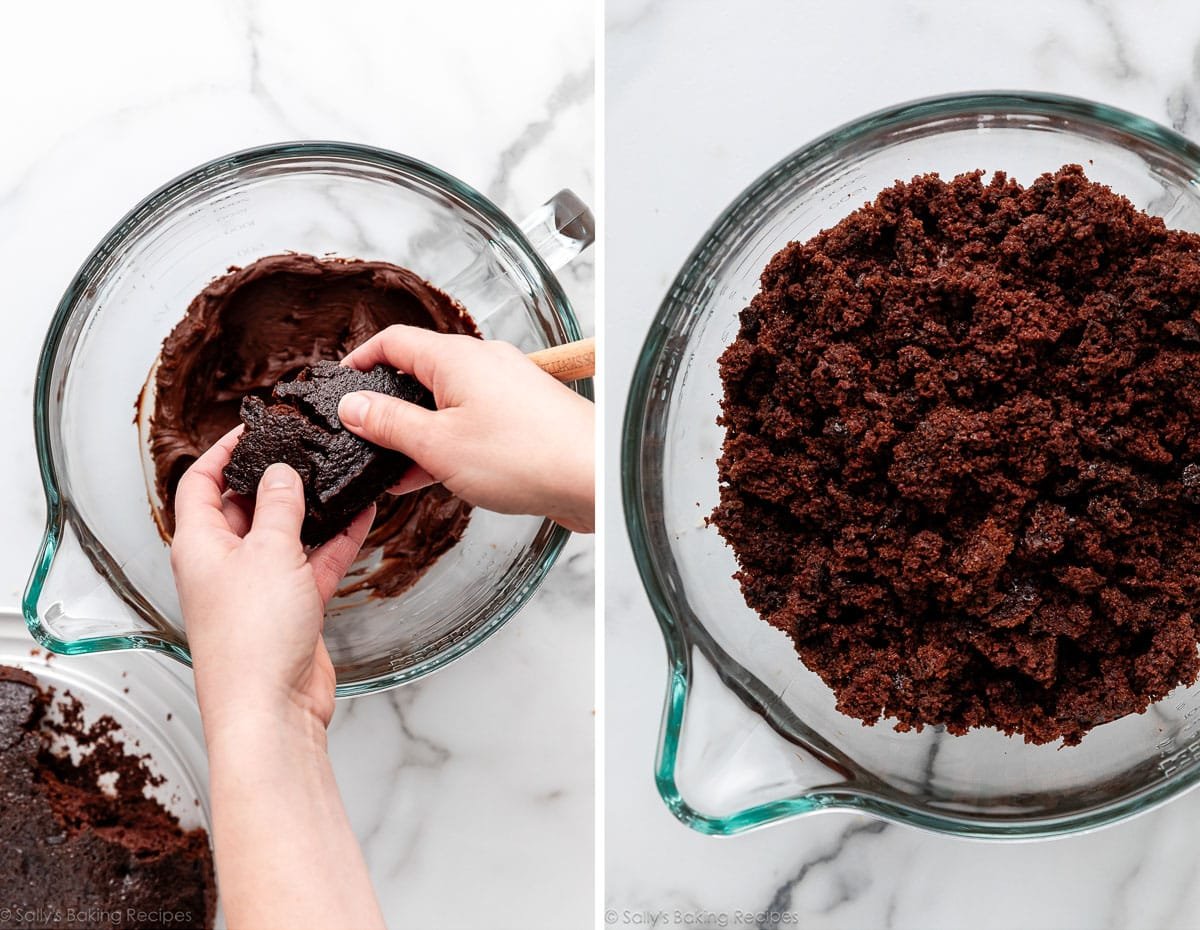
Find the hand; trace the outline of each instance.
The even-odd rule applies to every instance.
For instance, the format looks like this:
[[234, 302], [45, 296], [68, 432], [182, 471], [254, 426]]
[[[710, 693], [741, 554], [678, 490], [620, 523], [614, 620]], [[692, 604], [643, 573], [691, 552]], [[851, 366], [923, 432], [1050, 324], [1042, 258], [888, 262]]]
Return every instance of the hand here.
[[374, 507], [359, 515], [346, 531], [306, 555], [299, 536], [305, 509], [300, 477], [285, 464], [273, 464], [263, 473], [254, 504], [224, 491], [223, 471], [241, 428], [226, 435], [185, 473], [176, 492], [176, 531], [170, 554], [194, 662], [196, 685], [208, 750], [215, 859], [227, 925], [268, 929], [302, 926], [384, 928], [368, 872], [338, 793], [324, 735], [333, 711], [335, 674], [321, 635], [324, 608], [359, 549], [373, 519]]
[[265, 470], [254, 504], [225, 491], [223, 472], [241, 428], [226, 435], [192, 465], [182, 478], [176, 491], [176, 530], [170, 554], [195, 667], [197, 691], [207, 735], [236, 725], [248, 715], [262, 715], [278, 722], [292, 720], [325, 731], [333, 711], [334, 671], [321, 635], [325, 606], [358, 552], [373, 519], [374, 507], [359, 515], [345, 531], [307, 555], [298, 537], [305, 509], [301, 479], [290, 467], [277, 463]]
[[438, 333], [416, 327], [391, 325], [345, 357], [342, 363], [364, 371], [381, 362], [412, 375], [433, 392], [439, 410], [434, 411], [375, 392], [355, 392], [342, 397], [338, 414], [346, 428], [373, 443], [402, 452], [416, 463], [392, 491], [401, 494], [437, 482], [467, 502], [493, 511], [546, 516], [574, 531], [591, 532], [594, 526], [593, 404], [542, 371], [515, 347], [505, 342]]

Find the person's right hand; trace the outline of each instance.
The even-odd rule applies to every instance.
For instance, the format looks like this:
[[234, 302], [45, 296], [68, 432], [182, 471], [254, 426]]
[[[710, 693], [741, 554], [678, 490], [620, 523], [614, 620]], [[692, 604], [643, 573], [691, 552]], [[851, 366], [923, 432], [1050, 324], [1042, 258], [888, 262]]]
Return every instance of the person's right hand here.
[[338, 413], [344, 425], [363, 439], [405, 453], [415, 464], [392, 491], [402, 494], [438, 482], [468, 503], [499, 512], [544, 515], [574, 531], [591, 532], [594, 527], [593, 405], [543, 371], [510, 343], [442, 333], [396, 324], [379, 333], [347, 355], [342, 363], [363, 371], [382, 363], [412, 375], [433, 392], [439, 410], [434, 411], [376, 392], [355, 392], [342, 397]]

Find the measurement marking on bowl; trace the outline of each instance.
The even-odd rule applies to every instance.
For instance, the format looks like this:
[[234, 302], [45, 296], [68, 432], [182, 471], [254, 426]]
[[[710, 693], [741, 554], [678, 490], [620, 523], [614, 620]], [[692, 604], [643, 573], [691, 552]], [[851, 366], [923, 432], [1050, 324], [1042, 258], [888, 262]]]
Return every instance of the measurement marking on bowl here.
[[[1163, 776], [1169, 776], [1194, 765], [1200, 758], [1200, 738], [1197, 738], [1181, 749], [1161, 757], [1158, 766]], [[1169, 737], [1159, 743], [1160, 752], [1164, 752], [1175, 744], [1175, 737]]]
[[1200, 761], [1200, 735], [1196, 735], [1200, 727], [1200, 704], [1188, 702], [1200, 698], [1200, 689], [1197, 689], [1175, 705], [1175, 711], [1184, 713], [1180, 719], [1181, 726], [1176, 734], [1168, 735], [1155, 744], [1160, 754], [1158, 766], [1163, 776], [1169, 776], [1191, 766]]
[[452, 646], [468, 636], [474, 630], [468, 629], [456, 629], [451, 631], [437, 641], [413, 650], [396, 649], [389, 653], [388, 662], [390, 669], [395, 673], [411, 667], [432, 658], [448, 647]]

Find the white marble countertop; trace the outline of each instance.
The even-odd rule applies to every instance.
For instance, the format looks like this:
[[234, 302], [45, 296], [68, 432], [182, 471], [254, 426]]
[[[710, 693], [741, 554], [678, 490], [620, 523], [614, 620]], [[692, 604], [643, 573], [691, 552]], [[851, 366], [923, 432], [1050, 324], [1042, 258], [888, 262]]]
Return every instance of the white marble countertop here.
[[[1073, 0], [1059, 3], [809, 2], [753, 0], [732, 4], [675, 0], [609, 0], [606, 63], [607, 373], [612, 401], [606, 413], [607, 451], [606, 841], [608, 926], [801, 927], [807, 930], [878, 928], [1009, 930], [1123, 928], [1200, 928], [1200, 793], [1191, 793], [1132, 821], [1071, 839], [1010, 844], [950, 839], [849, 814], [818, 815], [728, 839], [705, 838], [676, 822], [656, 795], [652, 771], [665, 679], [665, 657], [659, 634], [636, 575], [619, 508], [617, 446], [625, 391], [648, 323], [683, 260], [722, 208], [773, 162], [828, 129], [880, 107], [932, 94], [998, 88], [1046, 90], [1096, 99], [1146, 115], [1200, 140], [1200, 5], [1183, 0], [1137, 3]], [[777, 911], [779, 920], [738, 922], [737, 912]]]
[[[65, 285], [99, 238], [139, 199], [170, 178], [210, 158], [252, 145], [296, 138], [339, 139], [373, 144], [417, 156], [463, 178], [518, 218], [563, 186], [593, 199], [593, 9], [589, 3], [528, 2], [506, 5], [448, 1], [436, 4], [229, 2], [196, 6], [124, 1], [104, 4], [25, 4], [8, 10], [0, 39], [0, 101], [6, 144], [0, 151], [0, 252], [6, 257], [0, 303], [6, 362], [0, 369], [0, 434], [7, 438], [0, 478], [0, 607], [16, 608], [38, 546], [45, 513], [32, 436], [32, 385], [41, 338]], [[592, 541], [576, 537], [532, 603], [484, 646], [430, 679], [392, 692], [340, 703], [330, 737], [336, 770], [389, 922], [393, 927], [580, 927], [593, 918], [593, 706]], [[592, 332], [592, 261], [586, 256], [561, 275], [586, 332]]]

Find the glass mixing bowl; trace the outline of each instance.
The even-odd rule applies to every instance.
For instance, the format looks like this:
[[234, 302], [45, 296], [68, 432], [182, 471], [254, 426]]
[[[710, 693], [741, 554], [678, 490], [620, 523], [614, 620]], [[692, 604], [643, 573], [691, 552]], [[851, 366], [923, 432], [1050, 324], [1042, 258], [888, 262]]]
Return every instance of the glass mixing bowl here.
[[[35, 387], [35, 433], [49, 513], [45, 537], [23, 600], [25, 619], [36, 640], [55, 652], [74, 654], [147, 647], [190, 661], [167, 549], [157, 530], [148, 496], [148, 449], [134, 417], [134, 404], [166, 337], [200, 289], [230, 266], [285, 251], [390, 261], [410, 268], [464, 303], [487, 338], [503, 338], [528, 352], [581, 337], [573, 312], [553, 272], [593, 241], [592, 215], [572, 193], [563, 190], [518, 226], [478, 192], [427, 164], [391, 152], [343, 143], [290, 143], [245, 151], [205, 164], [154, 192], [119, 222], [84, 263], [59, 304], [44, 344]], [[337, 672], [339, 696], [373, 691], [426, 675], [479, 644], [527, 601], [560, 552], [568, 533], [548, 520], [474, 510], [462, 541], [445, 553], [413, 587], [395, 598], [372, 598], [361, 593], [336, 596], [330, 606], [325, 638]], [[365, 552], [354, 569], [369, 568], [378, 553]], [[590, 381], [574, 387], [590, 398]]]
[[675, 280], [654, 321], [638, 362], [626, 413], [623, 443], [623, 495], [628, 528], [642, 578], [666, 641], [670, 674], [655, 777], [662, 797], [680, 819], [703, 833], [727, 834], [819, 810], [850, 809], [949, 833], [988, 837], [1025, 837], [1061, 834], [1107, 823], [1145, 808], [1195, 784], [1200, 775], [1200, 687], [1181, 688], [1142, 713], [1094, 729], [1078, 747], [1031, 746], [990, 729], [955, 738], [934, 727], [919, 733], [896, 733], [886, 719], [871, 727], [837, 713], [831, 689], [800, 663], [785, 635], [762, 622], [745, 604], [735, 581], [733, 553], [704, 521], [719, 498], [715, 465], [724, 433], [715, 423], [722, 391], [716, 359], [738, 332], [738, 314], [756, 292], [761, 269], [786, 242], [809, 239], [897, 180], [934, 170], [946, 177], [974, 169], [1004, 170], [1024, 184], [1067, 163], [1082, 163], [1091, 179], [1107, 184], [1171, 226], [1200, 232], [1200, 147], [1143, 118], [1086, 101], [1026, 93], [991, 93], [928, 99], [876, 113], [823, 136], [780, 162], [749, 187], [714, 223]]

